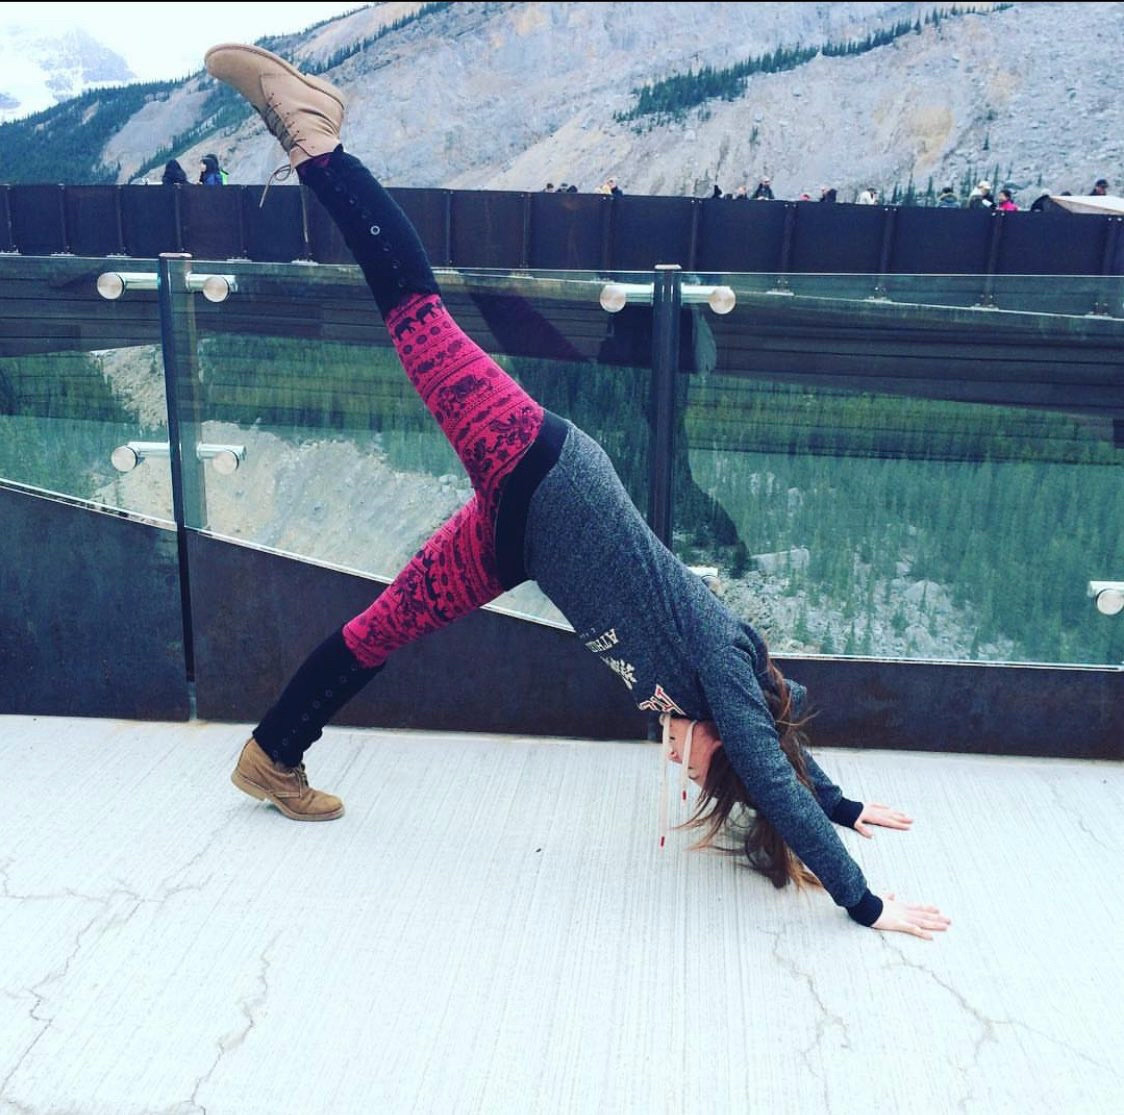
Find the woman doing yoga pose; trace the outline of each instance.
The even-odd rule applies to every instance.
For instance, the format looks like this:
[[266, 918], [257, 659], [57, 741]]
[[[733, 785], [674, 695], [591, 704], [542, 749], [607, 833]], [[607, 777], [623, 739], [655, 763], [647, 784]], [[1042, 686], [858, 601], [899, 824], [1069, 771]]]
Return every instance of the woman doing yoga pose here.
[[806, 751], [800, 731], [804, 689], [783, 679], [760, 636], [732, 612], [657, 539], [633, 504], [601, 447], [571, 423], [546, 411], [459, 329], [445, 305], [415, 228], [364, 165], [340, 145], [344, 100], [336, 88], [257, 47], [226, 43], [207, 52], [207, 70], [247, 98], [288, 153], [291, 166], [333, 217], [368, 282], [407, 375], [467, 469], [474, 495], [425, 545], [374, 602], [311, 652], [246, 743], [232, 777], [238, 787], [298, 820], [331, 820], [344, 812], [339, 798], [308, 786], [302, 757], [331, 718], [403, 646], [464, 616], [526, 579], [533, 579], [568, 619], [581, 641], [620, 677], [638, 707], [661, 715], [664, 758], [680, 762], [701, 791], [691, 824], [703, 830], [702, 843], [711, 843], [748, 809], [753, 819], [738, 837], [749, 862], [779, 886], [813, 879], [860, 924], [927, 937], [949, 924], [939, 910], [873, 894], [832, 823], [870, 835], [870, 825], [907, 829], [911, 819], [885, 806], [848, 801]]

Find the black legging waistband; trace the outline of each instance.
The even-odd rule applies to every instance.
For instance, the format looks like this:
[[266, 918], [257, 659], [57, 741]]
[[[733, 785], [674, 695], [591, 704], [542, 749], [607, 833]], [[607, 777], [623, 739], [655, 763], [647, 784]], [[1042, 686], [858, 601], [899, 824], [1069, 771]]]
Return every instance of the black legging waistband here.
[[536, 437], [506, 480], [496, 515], [495, 534], [496, 555], [499, 578], [505, 589], [510, 589], [528, 579], [524, 562], [524, 542], [530, 502], [539, 484], [557, 461], [568, 431], [568, 423], [550, 411], [544, 411], [543, 425]]

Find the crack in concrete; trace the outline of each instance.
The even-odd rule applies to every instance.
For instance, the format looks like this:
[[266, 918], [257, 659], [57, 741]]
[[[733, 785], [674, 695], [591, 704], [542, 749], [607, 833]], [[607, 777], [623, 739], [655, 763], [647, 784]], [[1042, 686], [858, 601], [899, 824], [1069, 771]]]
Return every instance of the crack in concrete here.
[[[899, 965], [923, 973], [954, 998], [960, 1007], [980, 1025], [981, 1032], [973, 1047], [971, 1064], [964, 1074], [969, 1079], [972, 1070], [978, 1069], [980, 1055], [984, 1044], [989, 1041], [996, 1041], [995, 1028], [996, 1023], [981, 1012], [958, 990], [927, 967], [914, 961], [890, 940], [888, 934], [882, 933], [880, 937], [884, 946], [897, 957]], [[958, 1110], [966, 1111], [974, 1095], [974, 1089], [970, 1087], [967, 1093], [961, 1096], [957, 1103]]]
[[241, 1046], [255, 1027], [257, 1020], [254, 1013], [266, 1004], [269, 994], [268, 976], [271, 963], [269, 953], [274, 947], [280, 934], [279, 930], [265, 947], [259, 957], [259, 967], [257, 975], [258, 990], [256, 996], [243, 998], [238, 1005], [246, 1020], [246, 1025], [238, 1032], [218, 1040], [218, 1051], [209, 1069], [196, 1080], [191, 1096], [187, 1102], [191, 1105], [191, 1110], [207, 1115], [207, 1109], [198, 1099], [199, 1093], [210, 1080], [227, 1054]]
[[760, 931], [773, 938], [773, 959], [784, 969], [800, 980], [804, 982], [820, 1014], [813, 1039], [801, 1052], [809, 1073], [820, 1081], [823, 1092], [823, 1110], [828, 1113], [832, 1110], [827, 1078], [817, 1070], [812, 1057], [813, 1052], [822, 1045], [828, 1026], [836, 1026], [842, 1031], [842, 1048], [851, 1049], [850, 1036], [845, 1019], [830, 1010], [819, 992], [812, 974], [799, 967], [794, 960], [782, 954], [780, 950], [783, 934], [782, 930], [761, 929]]
[[114, 878], [115, 888], [99, 894], [80, 891], [70, 887], [65, 887], [57, 891], [20, 893], [12, 891], [9, 878], [10, 867], [17, 861], [12, 856], [0, 862], [0, 899], [10, 899], [16, 901], [52, 901], [70, 898], [104, 905], [122, 896], [139, 904], [160, 905], [181, 893], [203, 891], [215, 877], [213, 871], [201, 882], [172, 885], [173, 880], [187, 873], [207, 856], [214, 845], [227, 830], [229, 817], [223, 818], [223, 823], [214, 830], [202, 848], [185, 863], [166, 876], [156, 885], [154, 894], [144, 895], [137, 893], [121, 877]]
[[[6, 1112], [8, 1109], [16, 1115], [36, 1115], [36, 1109], [11, 1099], [4, 1100], [7, 1105]], [[0, 1100], [5, 1098], [0, 1093]]]
[[1075, 823], [1077, 828], [1091, 839], [1098, 847], [1115, 855], [1117, 854], [1117, 849], [1109, 845], [1095, 832], [1088, 825], [1083, 816], [1079, 813], [1062, 797], [1060, 787], [1052, 779], [1047, 785], [1058, 809], [1069, 817]]
[[52, 892], [36, 892], [18, 893], [10, 891], [6, 878], [0, 884], [0, 898], [26, 902], [54, 901], [65, 899], [72, 899], [104, 905], [120, 895], [137, 902], [152, 901], [141, 897], [127, 887], [122, 885], [102, 894], [90, 894], [68, 887]]
[[[214, 845], [228, 829], [229, 815], [214, 830], [201, 848], [185, 863], [162, 879], [150, 895], [139, 894], [120, 878], [113, 879], [113, 889], [100, 893], [88, 893], [68, 887], [46, 892], [17, 892], [11, 886], [11, 870], [18, 858], [9, 856], [0, 861], [0, 899], [21, 902], [79, 901], [99, 907], [75, 936], [73, 945], [66, 957], [26, 991], [14, 992], [4, 989], [6, 997], [19, 998], [26, 994], [33, 998], [27, 1014], [39, 1027], [38, 1032], [18, 1056], [0, 1083], [0, 1099], [11, 1109], [24, 1115], [31, 1115], [32, 1109], [18, 1103], [6, 1093], [11, 1083], [38, 1045], [53, 1027], [54, 1017], [45, 1013], [44, 1007], [48, 1000], [47, 989], [65, 978], [83, 946], [87, 935], [98, 925], [98, 933], [127, 924], [143, 906], [161, 906], [179, 894], [204, 890], [214, 878], [213, 870], [202, 882], [174, 884], [206, 858]], [[250, 1023], [235, 1045], [240, 1043], [253, 1025], [253, 1016], [249, 1014]], [[123, 911], [113, 909], [114, 904], [122, 901], [129, 907]]]
[[34, 1000], [28, 1011], [29, 1018], [42, 1027], [19, 1056], [0, 1084], [0, 1098], [18, 1108], [18, 1104], [5, 1094], [11, 1082], [38, 1044], [50, 1030], [54, 1020], [54, 1017], [41, 1017], [39, 1012], [47, 1000], [46, 987], [66, 977], [71, 966], [81, 949], [86, 935], [98, 921], [103, 911], [98, 911], [75, 936], [73, 947], [64, 961], [26, 991]]
[[[222, 817], [220, 822], [206, 839], [202, 847], [182, 865], [167, 875], [159, 885], [161, 890], [167, 890], [176, 878], [187, 874], [208, 855], [218, 840], [229, 832], [230, 823], [238, 815], [244, 812], [244, 808], [229, 808]], [[183, 884], [165, 894], [165, 900], [175, 894], [190, 890], [203, 890], [214, 875], [213, 871], [202, 884]]]
[[[1079, 1049], [1050, 1034], [1039, 1030], [1017, 1019], [989, 1017], [976, 1007], [958, 990], [927, 967], [912, 960], [887, 938], [887, 934], [881, 934], [883, 944], [897, 956], [901, 966], [921, 972], [952, 996], [963, 1010], [974, 1018], [981, 1027], [981, 1033], [973, 1049], [971, 1069], [978, 1069], [981, 1052], [987, 1041], [998, 1041], [996, 1032], [998, 1027], [1020, 1028], [1057, 1045], [1085, 1061], [1107, 1072], [1115, 1072], [1110, 1066], [1098, 1061]], [[959, 1108], [965, 1111], [975, 1092], [971, 1090], [957, 1102]]]
[[1113, 1066], [1100, 1061], [1090, 1056], [1082, 1050], [1062, 1040], [1055, 1036], [1031, 1026], [1019, 1020], [1010, 1019], [997, 1020], [996, 1024], [1025, 1030], [1058, 1046], [1075, 1056], [1104, 1071], [1113, 1074], [1114, 1079], [1119, 1070], [1117, 1066]]

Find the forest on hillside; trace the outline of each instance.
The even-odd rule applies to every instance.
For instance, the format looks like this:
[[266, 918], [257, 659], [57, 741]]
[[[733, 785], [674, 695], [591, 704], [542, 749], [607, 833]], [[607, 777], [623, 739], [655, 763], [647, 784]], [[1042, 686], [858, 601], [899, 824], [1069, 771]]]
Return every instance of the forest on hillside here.
[[[1124, 496], [1120, 452], [1098, 422], [1065, 414], [801, 388], [711, 373], [682, 379], [676, 462], [673, 548], [689, 563], [718, 566], [730, 605], [765, 630], [776, 649], [786, 652], [1094, 664], [1124, 663], [1124, 623], [1096, 612], [1084, 592], [1088, 580], [1117, 576], [1124, 547]], [[438, 487], [460, 497], [464, 474], [403, 377], [391, 350], [256, 337], [208, 337], [201, 346], [207, 420], [234, 424], [248, 445], [265, 433], [315, 465], [308, 446], [350, 445], [377, 458], [386, 475], [408, 478], [422, 501]], [[0, 359], [0, 477], [89, 499], [115, 480], [108, 453], [126, 440], [167, 437], [150, 415], [144, 424], [108, 371], [106, 353]], [[649, 371], [507, 358], [504, 363], [545, 405], [587, 429], [606, 446], [633, 497], [643, 509], [647, 502]], [[316, 515], [346, 514], [333, 475], [306, 478], [318, 498]], [[157, 349], [139, 356], [134, 373], [160, 389]], [[305, 514], [302, 506], [280, 503], [269, 513], [281, 517]]]
[[732, 101], [744, 95], [748, 79], [759, 74], [776, 74], [796, 69], [819, 57], [850, 57], [868, 53], [890, 44], [907, 35], [921, 33], [925, 26], [939, 27], [943, 21], [967, 15], [986, 15], [1006, 10], [1011, 4], [997, 4], [981, 8], [974, 5], [955, 5], [929, 12], [922, 18], [900, 20], [890, 26], [870, 32], [861, 39], [838, 42], [826, 42], [816, 45], [778, 46], [774, 50], [748, 58], [727, 67], [706, 67], [666, 77], [632, 90], [635, 102], [630, 109], [614, 116], [620, 122], [647, 120], [649, 127], [683, 119], [689, 111], [717, 99]]

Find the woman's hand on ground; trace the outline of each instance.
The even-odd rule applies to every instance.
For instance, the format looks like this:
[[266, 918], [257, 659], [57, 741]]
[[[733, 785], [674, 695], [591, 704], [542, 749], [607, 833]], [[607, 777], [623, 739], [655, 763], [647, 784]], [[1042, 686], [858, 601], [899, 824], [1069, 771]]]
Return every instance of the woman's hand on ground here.
[[869, 839], [874, 835], [870, 827], [871, 825], [901, 830], [909, 830], [912, 824], [912, 818], [900, 811], [879, 803], [869, 803], [864, 805], [861, 813], [854, 823], [853, 827], [859, 834]]
[[897, 900], [894, 894], [882, 895], [883, 911], [879, 918], [873, 923], [872, 928], [888, 932], [902, 932], [930, 940], [934, 932], [945, 932], [951, 923], [950, 919], [933, 906], [912, 905]]

